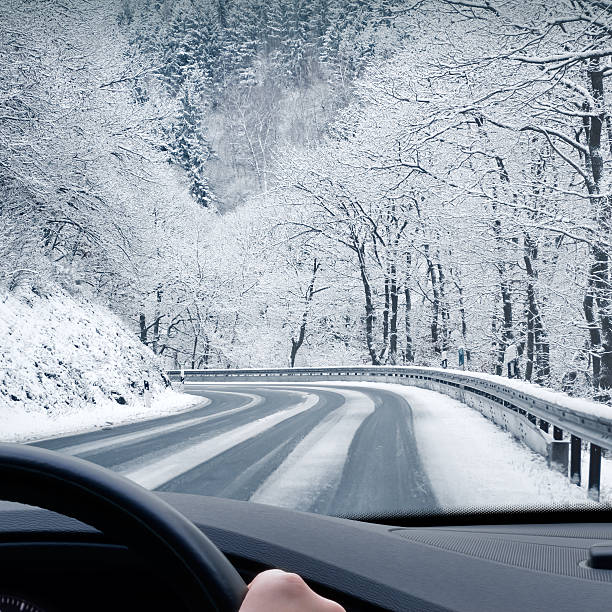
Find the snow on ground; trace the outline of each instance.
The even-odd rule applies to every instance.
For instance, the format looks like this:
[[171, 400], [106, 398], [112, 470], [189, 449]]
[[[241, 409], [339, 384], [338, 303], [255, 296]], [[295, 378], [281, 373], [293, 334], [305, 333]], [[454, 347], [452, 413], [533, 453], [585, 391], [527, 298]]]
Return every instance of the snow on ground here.
[[[0, 295], [0, 441], [18, 442], [91, 429], [107, 425], [141, 420], [186, 409], [200, 403], [202, 399], [165, 388], [157, 359], [112, 313], [102, 306], [72, 296], [57, 286], [46, 295], [27, 291]], [[150, 408], [145, 405], [143, 382], [145, 377], [149, 380], [152, 398]]]
[[8, 415], [4, 413], [4, 405], [0, 410], [0, 442], [26, 442], [58, 436], [85, 432], [108, 426], [138, 422], [191, 409], [206, 403], [205, 398], [183, 394], [169, 389], [160, 391], [152, 401], [150, 408], [145, 407], [144, 400], [137, 400], [127, 405], [121, 405], [109, 400], [94, 406], [90, 406], [77, 403], [53, 414], [46, 413], [22, 412], [14, 409]]
[[251, 497], [250, 501], [289, 508], [304, 509], [309, 508], [317, 495], [327, 487], [334, 489], [341, 478], [342, 470], [348, 455], [349, 448], [357, 430], [363, 422], [375, 409], [374, 402], [363, 393], [343, 389], [341, 392], [345, 399], [345, 403], [322, 420], [296, 447], [278, 469], [273, 472]]
[[405, 398], [412, 408], [416, 441], [422, 461], [440, 505], [447, 508], [470, 507], [516, 507], [547, 505], [579, 506], [595, 504], [587, 498], [586, 489], [575, 486], [563, 474], [548, 468], [545, 458], [530, 450], [477, 411], [458, 401], [436, 392], [397, 384], [377, 383], [360, 383], [390, 390]]

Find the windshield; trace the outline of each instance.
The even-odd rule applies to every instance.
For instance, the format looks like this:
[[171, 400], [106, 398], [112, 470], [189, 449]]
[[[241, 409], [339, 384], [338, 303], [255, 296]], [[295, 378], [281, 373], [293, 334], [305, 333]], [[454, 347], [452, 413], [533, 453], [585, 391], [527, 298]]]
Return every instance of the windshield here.
[[222, 497], [338, 516], [408, 516], [509, 509], [601, 508], [612, 501], [612, 395], [612, 126], [608, 77], [612, 74], [612, 9], [607, 2], [530, 0], [200, 0], [5, 0], [0, 8], [0, 441], [35, 444], [98, 463], [154, 490]]

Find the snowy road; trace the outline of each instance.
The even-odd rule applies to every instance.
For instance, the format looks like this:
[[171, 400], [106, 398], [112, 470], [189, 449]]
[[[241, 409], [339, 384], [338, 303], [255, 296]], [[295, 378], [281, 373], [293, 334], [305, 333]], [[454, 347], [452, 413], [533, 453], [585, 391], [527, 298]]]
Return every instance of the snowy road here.
[[149, 488], [250, 500], [333, 514], [352, 514], [374, 510], [408, 508], [431, 509], [437, 504], [420, 461], [413, 433], [411, 409], [407, 402], [391, 391], [347, 385], [336, 388], [304, 384], [267, 386], [253, 385], [189, 385], [189, 391], [209, 400], [205, 406], [180, 414], [115, 428], [43, 441], [37, 445], [75, 455], [120, 472]]
[[78, 456], [119, 472], [150, 489], [226, 497], [330, 514], [351, 515], [404, 511], [425, 512], [440, 508], [549, 504], [554, 503], [588, 504], [585, 490], [571, 484], [563, 475], [548, 468], [545, 459], [529, 450], [473, 409], [436, 392], [391, 383], [215, 383], [187, 386], [189, 392], [201, 396], [202, 402], [193, 409], [180, 413], [107, 429], [37, 442], [37, 445]]

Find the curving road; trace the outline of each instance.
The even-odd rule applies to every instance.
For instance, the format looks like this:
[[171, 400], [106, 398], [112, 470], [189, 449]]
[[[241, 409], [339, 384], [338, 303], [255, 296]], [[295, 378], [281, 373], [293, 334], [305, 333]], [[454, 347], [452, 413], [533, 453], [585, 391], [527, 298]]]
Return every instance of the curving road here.
[[437, 504], [419, 457], [413, 432], [411, 408], [403, 398], [387, 390], [342, 384], [327, 386], [306, 383], [290, 384], [188, 384], [187, 391], [202, 397], [202, 403], [192, 410], [143, 422], [43, 441], [36, 445], [75, 455], [117, 471], [151, 489], [208, 495], [248, 500], [334, 515], [354, 515], [402, 510], [432, 510]]

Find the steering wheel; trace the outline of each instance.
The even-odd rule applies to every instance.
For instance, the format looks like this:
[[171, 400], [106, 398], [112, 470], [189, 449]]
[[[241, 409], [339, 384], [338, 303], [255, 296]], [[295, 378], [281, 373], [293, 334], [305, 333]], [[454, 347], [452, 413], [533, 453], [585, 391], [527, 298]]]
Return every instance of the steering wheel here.
[[194, 524], [159, 497], [126, 478], [87, 461], [48, 450], [25, 445], [0, 443], [0, 499], [28, 504], [49, 509], [85, 522], [124, 544], [145, 558], [155, 560], [156, 569], [161, 576], [168, 577], [185, 595], [185, 602], [191, 612], [213, 610], [220, 612], [237, 612], [248, 589], [238, 573], [221, 552]]

